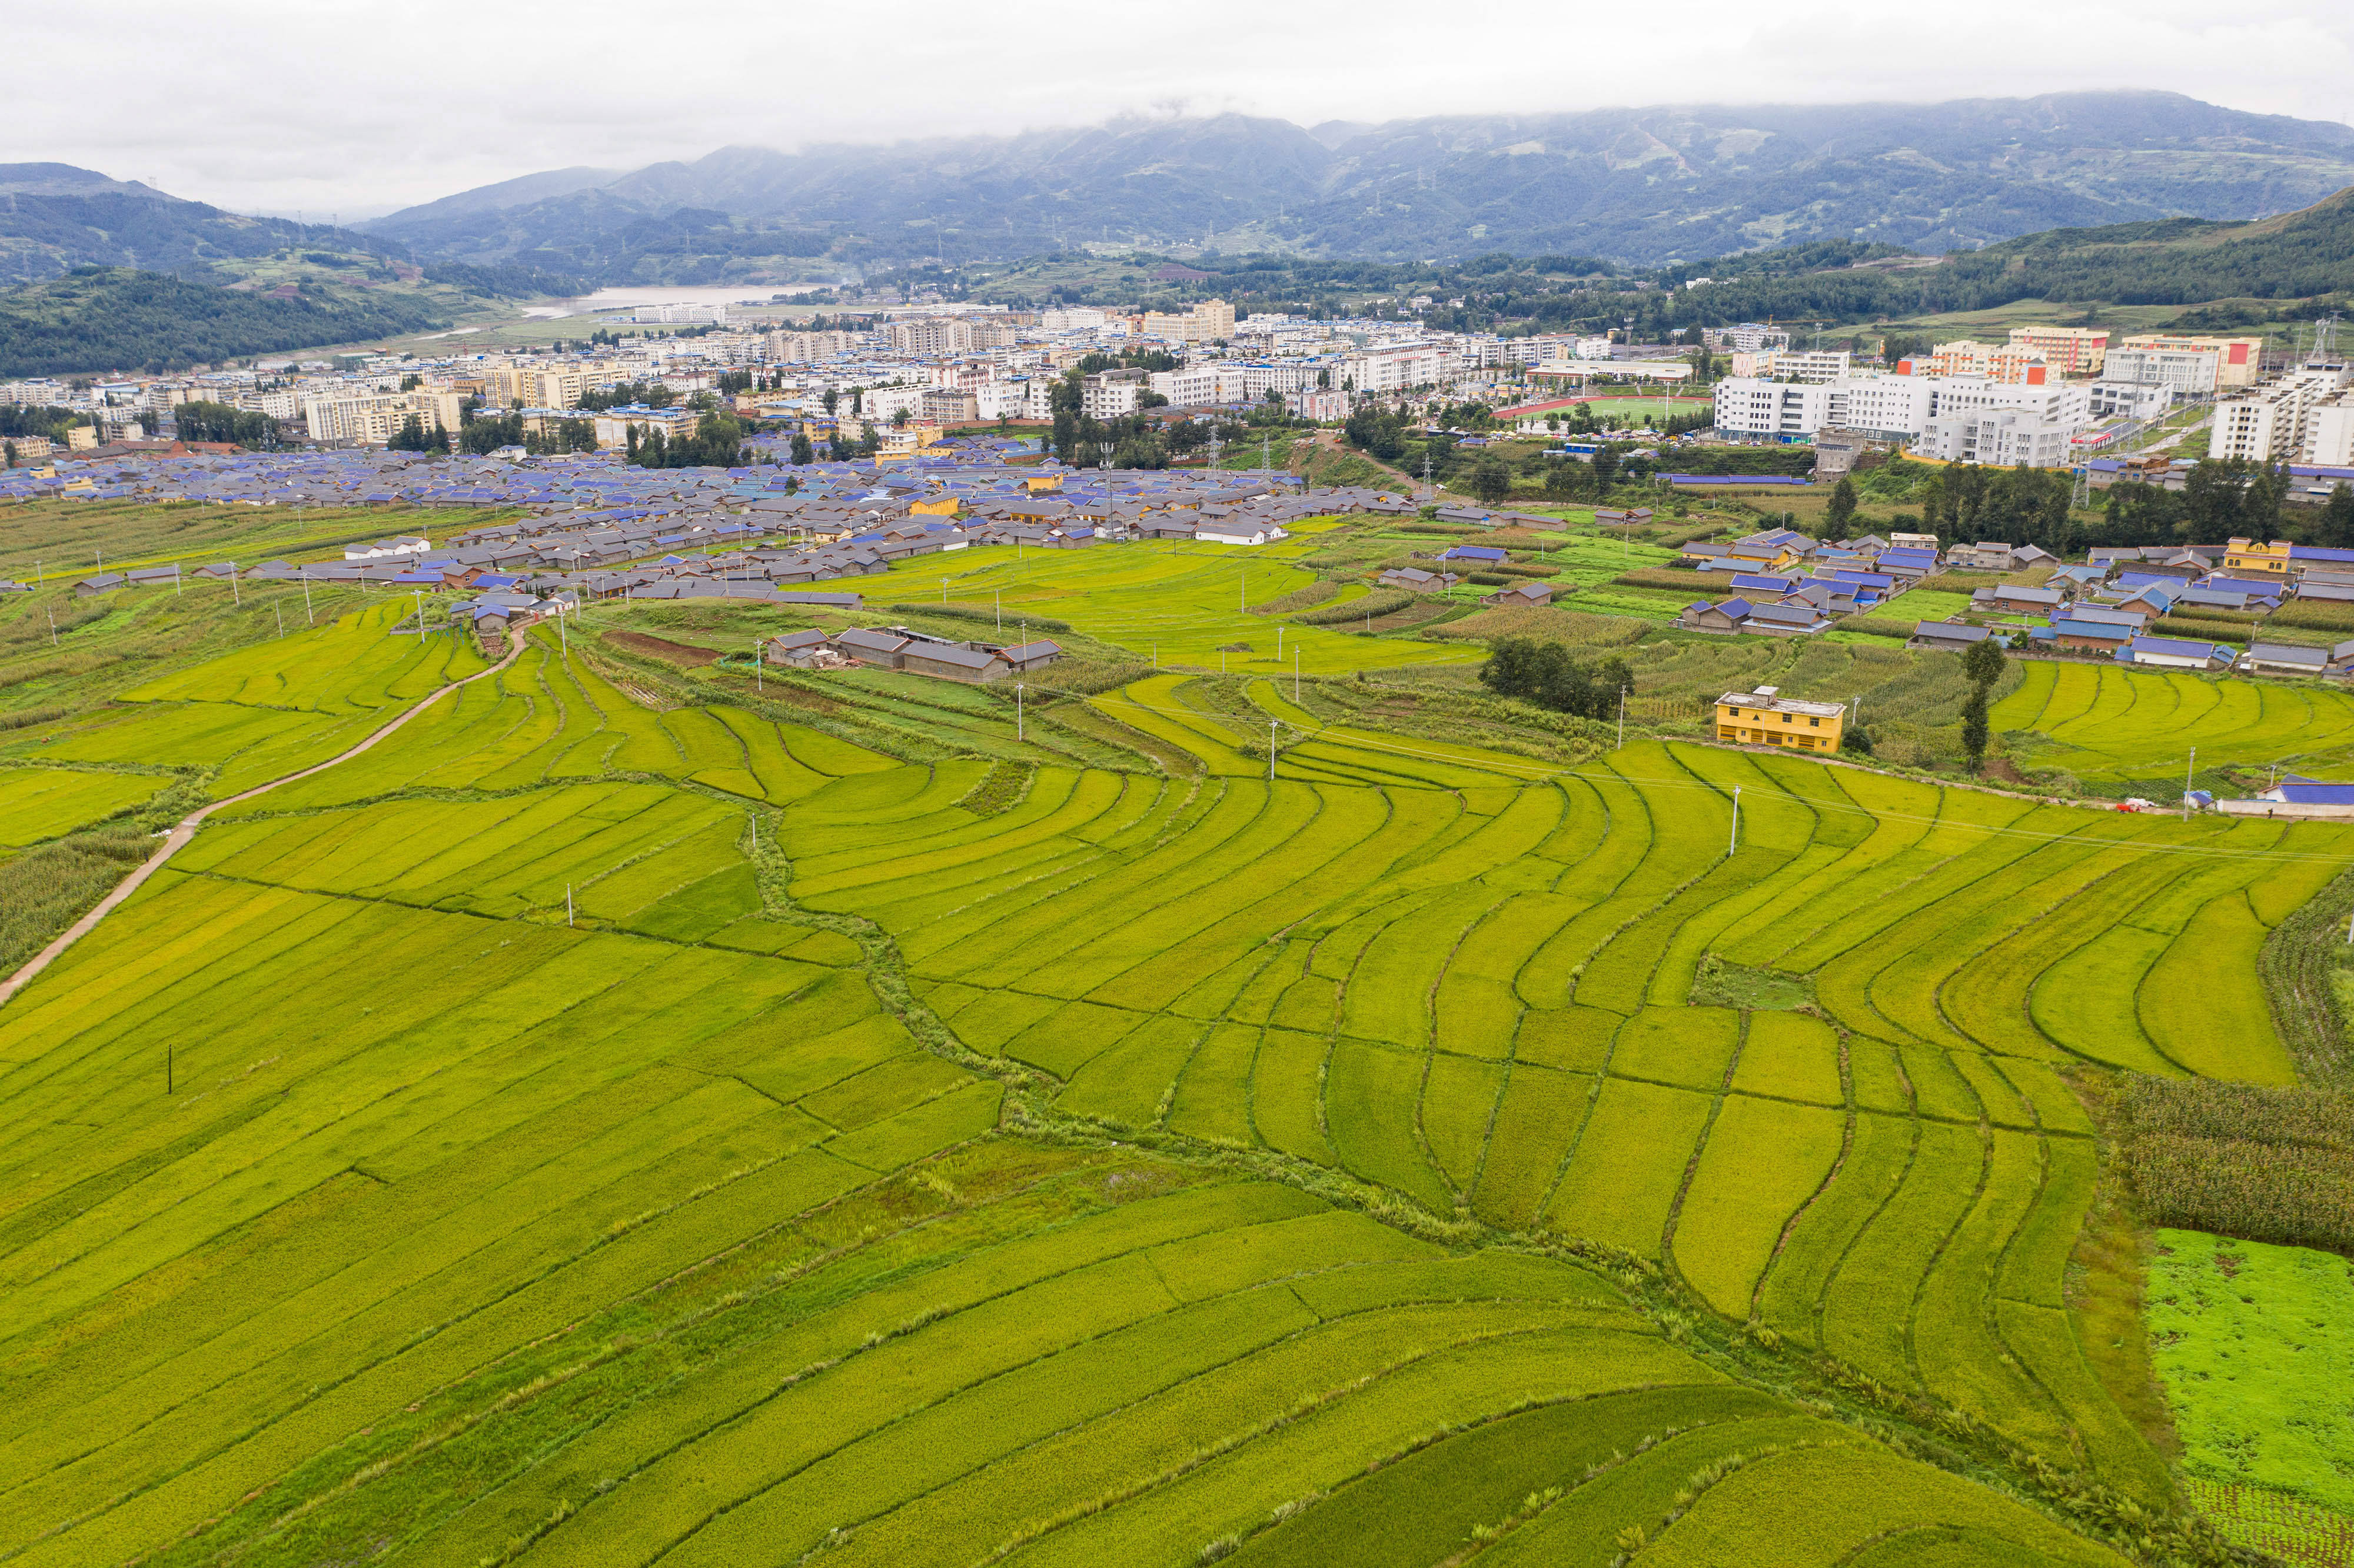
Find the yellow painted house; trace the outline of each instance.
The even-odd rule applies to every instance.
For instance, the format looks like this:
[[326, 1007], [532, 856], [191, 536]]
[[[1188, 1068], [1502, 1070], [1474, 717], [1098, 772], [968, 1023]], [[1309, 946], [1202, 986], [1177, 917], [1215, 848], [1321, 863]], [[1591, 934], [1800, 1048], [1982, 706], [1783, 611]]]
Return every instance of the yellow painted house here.
[[1736, 744], [1780, 746], [1804, 750], [1828, 752], [1838, 750], [1847, 710], [1842, 704], [1811, 702], [1782, 697], [1774, 687], [1761, 687], [1748, 693], [1732, 693], [1720, 697], [1715, 705], [1717, 739]]
[[910, 512], [917, 514], [955, 516], [960, 510], [960, 503], [958, 497], [946, 494], [910, 502]]
[[2285, 541], [2274, 541], [2266, 545], [2258, 545], [2246, 538], [2233, 538], [2228, 542], [2223, 560], [2225, 569], [2264, 573], [2285, 579], [2291, 571], [2291, 545]]

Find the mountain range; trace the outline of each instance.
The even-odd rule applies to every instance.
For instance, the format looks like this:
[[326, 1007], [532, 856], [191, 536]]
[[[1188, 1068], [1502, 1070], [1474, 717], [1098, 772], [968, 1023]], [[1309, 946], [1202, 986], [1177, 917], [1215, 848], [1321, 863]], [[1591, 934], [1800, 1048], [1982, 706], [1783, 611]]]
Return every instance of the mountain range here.
[[408, 249], [387, 237], [366, 237], [333, 227], [236, 214], [67, 164], [0, 164], [0, 287], [54, 277], [79, 266], [125, 267], [175, 275], [192, 281], [230, 282], [241, 276], [240, 265], [293, 248], [375, 254], [389, 260], [408, 260]]
[[747, 145], [624, 172], [580, 167], [527, 175], [395, 213], [358, 227], [428, 257], [526, 265], [609, 281], [711, 284], [802, 277], [830, 262], [1001, 260], [1093, 242], [1384, 260], [1572, 252], [1645, 267], [1821, 238], [1860, 239], [1928, 252], [1968, 249], [2032, 231], [2176, 217], [2248, 218], [2296, 209], [2354, 183], [2354, 128], [2224, 109], [2171, 93], [2113, 90], [1927, 104], [1677, 106], [1552, 114], [1459, 116], [1311, 126], [1233, 114], [875, 145], [822, 144], [790, 153]]

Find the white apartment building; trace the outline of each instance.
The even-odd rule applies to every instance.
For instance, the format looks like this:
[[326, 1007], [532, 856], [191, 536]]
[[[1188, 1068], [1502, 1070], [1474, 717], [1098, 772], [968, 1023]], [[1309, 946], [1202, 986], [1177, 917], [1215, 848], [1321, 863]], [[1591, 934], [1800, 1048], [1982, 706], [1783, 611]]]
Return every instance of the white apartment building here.
[[2097, 384], [2165, 387], [2174, 398], [2211, 397], [2218, 391], [2221, 357], [2219, 351], [2170, 348], [2133, 348], [2109, 351]]
[[1729, 377], [1718, 383], [1713, 393], [1714, 428], [1723, 435], [1794, 441], [1810, 438], [1817, 429], [1833, 422], [1828, 415], [1831, 391], [1828, 385], [1776, 381], [1754, 377]]
[[2172, 405], [2175, 396], [2173, 389], [2162, 384], [2103, 380], [2089, 384], [2092, 413], [2097, 418], [2121, 418], [2142, 420], [2158, 418]]
[[2354, 392], [2343, 391], [2322, 397], [2307, 409], [2306, 435], [2301, 458], [2304, 463], [2335, 468], [2354, 467]]
[[1100, 309], [1082, 307], [1044, 311], [1041, 315], [1041, 328], [1048, 332], [1100, 330], [1106, 324], [1107, 313]]
[[2218, 386], [2224, 388], [2253, 386], [2260, 377], [2264, 339], [2252, 337], [2204, 337], [2154, 334], [2126, 335], [2111, 355], [2121, 350], [2166, 350], [2215, 353], [2219, 357]]
[[1341, 380], [1356, 392], [1387, 393], [1437, 384], [1451, 367], [1452, 352], [1435, 342], [1410, 341], [1363, 348], [1344, 357], [1340, 367]]
[[1788, 330], [1751, 323], [1726, 329], [1705, 329], [1705, 334], [1712, 344], [1735, 352], [1755, 352], [1788, 349], [1790, 342]]
[[1828, 382], [1851, 374], [1851, 352], [1845, 350], [1806, 350], [1771, 349], [1757, 351], [1735, 351], [1732, 357], [1733, 375], [1787, 378], [1808, 382]]
[[2346, 366], [2309, 364], [2216, 404], [2209, 450], [2210, 458], [2256, 462], [2302, 461], [2307, 444], [2309, 415], [2315, 408], [2344, 389], [2351, 379]]
[[925, 387], [921, 386], [900, 385], [865, 388], [861, 396], [859, 411], [866, 418], [880, 423], [888, 423], [903, 410], [912, 418], [921, 412]]
[[1930, 418], [1910, 447], [1912, 454], [1938, 461], [2002, 466], [2060, 467], [2072, 461], [2071, 440], [2083, 423], [2060, 423], [2020, 409], [1967, 409]]
[[293, 420], [301, 412], [300, 402], [295, 392], [287, 388], [278, 388], [266, 391], [239, 391], [231, 397], [233, 406], [241, 410], [261, 413], [274, 419]]
[[[2061, 434], [2057, 453], [2065, 457], [2066, 437], [2090, 421], [2090, 392], [2084, 385], [2014, 386], [1987, 379], [1913, 376], [1850, 375], [1820, 384], [1730, 376], [1715, 387], [1715, 427], [1725, 435], [1787, 441], [1808, 440], [1824, 427], [1862, 430], [1891, 439], [1921, 439], [1941, 417], [1949, 420], [1999, 415], [2019, 415], [1988, 447], [2052, 452], [2050, 443], [2029, 439], [2044, 426]], [[1952, 439], [1976, 450], [1979, 436], [1956, 433]]]
[[1137, 368], [1093, 373], [1083, 378], [1081, 389], [1081, 412], [1098, 420], [1118, 418], [1137, 412], [1144, 390], [1161, 390], [1157, 385], [1163, 376], [1185, 376], [1187, 371], [1152, 374], [1148, 383], [1147, 373]]
[[[1040, 386], [1043, 399], [1044, 377], [985, 382], [970, 389], [975, 399], [978, 418], [984, 420], [1027, 418], [1034, 417], [1028, 411], [1030, 388], [1034, 379]], [[1050, 416], [1043, 408], [1035, 418], [1044, 418]]]

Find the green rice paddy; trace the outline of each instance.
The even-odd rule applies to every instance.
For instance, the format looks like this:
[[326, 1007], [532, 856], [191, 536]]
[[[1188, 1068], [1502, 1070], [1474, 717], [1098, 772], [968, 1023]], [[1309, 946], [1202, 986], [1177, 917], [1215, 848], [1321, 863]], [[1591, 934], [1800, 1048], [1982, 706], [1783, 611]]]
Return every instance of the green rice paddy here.
[[[730, 673], [665, 683], [547, 633], [361, 757], [219, 812], [165, 869], [0, 1012], [0, 1551], [17, 1563], [2216, 1563], [2168, 1464], [2123, 1411], [2078, 1340], [2068, 1262], [2101, 1180], [2097, 1129], [2072, 1086], [2117, 1069], [2289, 1083], [2296, 1072], [2255, 976], [2266, 937], [2354, 860], [2336, 826], [2122, 815], [1639, 736], [1575, 765], [1319, 717], [1279, 675], [1477, 661], [1476, 647], [1294, 626], [1250, 611], [1312, 579], [1294, 553], [1182, 547], [933, 556], [896, 570], [1160, 660], [1013, 740], [998, 694], [870, 673], [775, 707]], [[13, 736], [0, 771], [0, 842], [32, 842], [139, 805], [177, 772], [218, 798], [328, 758], [482, 660], [461, 641], [389, 636], [389, 609], [271, 640]]]
[[2232, 766], [2260, 769], [2277, 762], [2326, 778], [2344, 776], [2354, 760], [2354, 695], [2317, 683], [2211, 677], [2182, 672], [2132, 671], [2109, 663], [2039, 661], [2025, 664], [2022, 683], [1989, 710], [1990, 726], [2009, 736], [2013, 754], [2036, 765], [2062, 767], [2088, 780], [2136, 780], [2182, 777], [2196, 746], [2200, 770]]

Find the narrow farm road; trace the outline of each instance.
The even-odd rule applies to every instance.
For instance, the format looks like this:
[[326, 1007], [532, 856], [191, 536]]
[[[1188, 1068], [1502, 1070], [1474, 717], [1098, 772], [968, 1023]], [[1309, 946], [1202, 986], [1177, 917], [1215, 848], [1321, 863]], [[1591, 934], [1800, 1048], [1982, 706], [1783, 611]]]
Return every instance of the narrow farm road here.
[[334, 758], [209, 804], [187, 815], [173, 828], [158, 849], [99, 903], [0, 985], [0, 1001], [3, 1005], [130, 896], [195, 836], [196, 831], [210, 814], [227, 806], [243, 802], [294, 781], [306, 779], [364, 754], [451, 693], [469, 683], [497, 674], [512, 664], [525, 648], [522, 631], [510, 631], [507, 655], [491, 667], [440, 687], [353, 747]]

